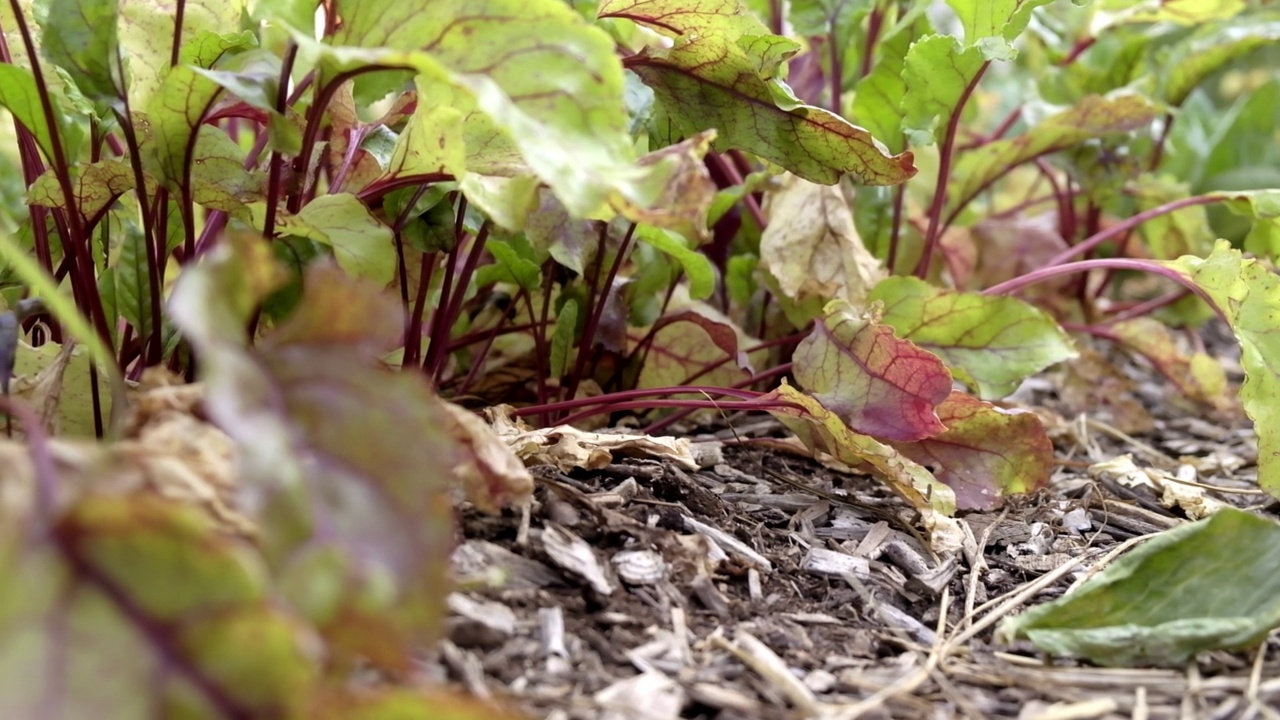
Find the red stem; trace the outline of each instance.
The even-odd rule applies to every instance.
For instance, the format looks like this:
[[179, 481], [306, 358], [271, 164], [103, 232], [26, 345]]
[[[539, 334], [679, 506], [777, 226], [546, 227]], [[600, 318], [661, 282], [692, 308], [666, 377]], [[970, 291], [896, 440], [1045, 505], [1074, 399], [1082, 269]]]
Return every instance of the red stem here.
[[965, 88], [960, 97], [949, 121], [940, 154], [940, 162], [937, 181], [929, 215], [929, 222], [923, 254], [915, 272], [922, 279], [927, 277], [935, 249], [938, 244], [941, 228], [941, 217], [947, 194], [946, 190], [952, 163], [956, 135], [964, 108], [969, 98], [990, 65], [988, 61], [983, 63], [974, 77]]

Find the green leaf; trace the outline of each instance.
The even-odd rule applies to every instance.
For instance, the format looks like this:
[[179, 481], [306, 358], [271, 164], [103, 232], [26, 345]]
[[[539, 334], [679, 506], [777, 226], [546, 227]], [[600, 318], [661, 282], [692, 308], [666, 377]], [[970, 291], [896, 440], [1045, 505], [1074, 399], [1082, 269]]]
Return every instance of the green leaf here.
[[189, 41], [184, 43], [180, 51], [179, 64], [190, 65], [206, 69], [211, 67], [228, 52], [244, 50], [257, 47], [257, 39], [252, 32], [247, 30], [236, 33], [221, 33], [209, 30], [201, 30]]
[[[95, 221], [120, 196], [135, 187], [135, 175], [126, 160], [106, 159], [91, 163], [80, 164], [72, 168], [72, 184], [76, 204], [86, 221]], [[49, 207], [67, 207], [60, 183], [51, 168], [38, 177], [28, 190], [28, 201], [33, 205]]]
[[1011, 168], [1040, 156], [1075, 146], [1089, 139], [1123, 133], [1129, 133], [1148, 126], [1160, 113], [1160, 109], [1139, 95], [1122, 95], [1111, 99], [1094, 96], [1085, 97], [1073, 108], [1049, 117], [1025, 133], [1014, 138], [994, 142], [964, 154], [957, 164], [953, 176], [957, 180], [951, 186], [949, 207], [960, 208]]
[[[521, 288], [532, 292], [539, 287], [542, 275], [540, 266], [533, 259], [523, 256], [509, 241], [492, 237], [486, 244], [486, 249], [494, 256], [496, 268], [503, 280], [514, 284]], [[488, 283], [480, 279], [477, 273], [477, 285], [482, 287]]]
[[1246, 648], [1260, 643], [1280, 622], [1280, 524], [1228, 506], [1208, 519], [1164, 531], [1124, 556], [1066, 596], [1003, 621], [996, 635], [1003, 643], [1025, 636], [1042, 650], [1057, 655], [1077, 655], [1103, 666], [1163, 665], [1182, 666], [1198, 653], [1210, 650]]
[[[377, 219], [359, 199], [348, 193], [319, 196], [306, 205], [296, 216], [283, 212], [277, 216], [276, 227], [279, 232], [302, 236], [328, 246], [332, 249], [339, 266], [352, 275], [385, 285], [390, 283], [396, 272], [396, 259], [392, 230]], [[265, 209], [262, 203], [255, 203], [252, 207], [255, 225], [261, 226]]]
[[746, 334], [713, 309], [699, 303], [688, 308], [663, 316], [650, 328], [629, 328], [629, 348], [633, 353], [640, 341], [648, 337], [650, 341], [635, 386], [642, 388], [671, 387], [693, 383], [721, 387], [731, 387], [749, 378], [754, 371], [750, 360], [744, 350]]
[[[154, 492], [83, 496], [57, 517], [50, 534], [28, 531], [26, 536], [40, 539], [15, 553], [13, 547], [0, 547], [0, 565], [9, 583], [0, 606], [0, 702], [7, 717], [137, 717], [157, 708], [184, 709], [184, 717], [292, 717], [302, 710], [321, 667], [312, 633], [268, 599], [266, 570], [251, 543], [224, 532], [193, 504], [164, 499]], [[78, 487], [121, 487], [122, 471], [110, 472], [114, 458], [103, 458], [98, 472], [76, 478]]]
[[483, 211], [496, 225], [510, 232], [517, 232], [524, 229], [528, 216], [536, 209], [539, 181], [535, 176], [526, 174], [510, 178], [467, 173], [459, 183], [459, 188], [472, 204]]
[[955, 11], [963, 26], [965, 44], [972, 46], [986, 38], [999, 38], [1010, 43], [1025, 30], [1035, 9], [1053, 0], [947, 0], [947, 4]]
[[676, 260], [684, 271], [689, 283], [689, 295], [697, 301], [710, 297], [715, 288], [716, 272], [709, 259], [701, 253], [689, 248], [684, 240], [671, 231], [649, 226], [638, 226], [635, 232], [636, 239], [661, 251]]
[[[1139, 228], [1153, 258], [1165, 260], [1171, 260], [1186, 255], [1204, 256], [1211, 252], [1214, 237], [1203, 205], [1196, 205], [1160, 215], [1147, 220]], [[1162, 175], [1158, 177], [1146, 174], [1128, 184], [1128, 194], [1135, 198], [1138, 212], [1144, 212], [1169, 202], [1188, 197], [1192, 194], [1188, 183], [1176, 181], [1173, 177]]]
[[1026, 377], [1077, 355], [1070, 338], [1050, 316], [1036, 307], [1015, 298], [956, 292], [934, 287], [915, 277], [894, 276], [881, 281], [869, 294], [868, 301], [885, 303], [880, 321], [893, 327], [899, 336], [941, 357], [956, 378], [976, 389], [982, 399], [996, 399], [1008, 396]]
[[99, 104], [122, 109], [125, 95], [125, 81], [120, 72], [121, 62], [118, 34], [119, 0], [49, 0], [46, 18], [42, 25], [41, 50], [48, 60], [66, 72], [82, 94]]
[[1273, 15], [1268, 17], [1243, 17], [1231, 23], [1210, 25], [1175, 44], [1163, 49], [1154, 56], [1155, 79], [1158, 86], [1157, 97], [1174, 106], [1181, 106], [1194, 88], [1215, 72], [1234, 60], [1263, 47], [1273, 46], [1280, 37], [1280, 20]]
[[146, 245], [147, 239], [142, 230], [132, 223], [125, 223], [124, 228], [124, 241], [114, 259], [115, 279], [115, 295], [118, 311], [134, 328], [136, 337], [149, 338], [153, 330], [151, 311], [152, 307], [150, 275], [148, 269]]
[[717, 191], [703, 160], [715, 135], [714, 131], [708, 131], [645, 155], [638, 163], [642, 166], [664, 166], [669, 169], [660, 174], [666, 178], [666, 184], [654, 205], [647, 208], [624, 202], [616, 203], [621, 214], [631, 221], [669, 229], [679, 233], [696, 246], [701, 244], [709, 238], [708, 220], [709, 212]]
[[824, 317], [817, 321], [812, 332], [797, 347], [793, 356], [795, 378], [808, 392], [857, 432], [886, 440], [915, 441], [945, 430], [936, 413], [936, 407], [950, 395], [952, 383], [951, 374], [939, 358], [908, 340], [896, 338], [892, 328], [872, 316], [860, 315], [847, 302], [836, 300], [827, 305]]
[[[6, 109], [30, 132], [49, 163], [54, 163], [54, 139], [50, 133], [34, 76], [30, 69], [0, 62], [0, 105]], [[78, 128], [74, 131], [60, 116], [54, 119], [61, 139], [68, 151], [68, 157], [75, 157], [71, 152], [77, 143], [71, 142], [79, 136]]]
[[924, 13], [926, 5], [917, 5], [887, 32], [876, 46], [876, 61], [870, 74], [858, 81], [851, 108], [853, 120], [862, 125], [875, 137], [884, 143], [891, 152], [901, 152], [907, 147], [903, 130], [903, 102], [909, 88], [903, 77], [906, 59], [910, 46], [931, 31], [931, 25]]
[[1276, 333], [1276, 322], [1280, 315], [1280, 277], [1255, 260], [1246, 259], [1225, 240], [1219, 240], [1210, 256], [1204, 259], [1190, 256], [1162, 263], [1184, 275], [1207, 295], [1222, 313], [1230, 325], [1242, 350], [1241, 363], [1247, 376], [1240, 390], [1240, 398], [1248, 415], [1254, 422], [1258, 440], [1258, 481], [1261, 488], [1276, 497], [1280, 497], [1280, 334]]
[[1156, 23], [1170, 23], [1182, 26], [1192, 26], [1232, 17], [1244, 11], [1248, 4], [1243, 0], [1144, 0], [1140, 2], [1129, 0], [1109, 0], [1100, 4], [1098, 16], [1094, 24], [1096, 32], [1119, 24]]
[[800, 49], [793, 41], [772, 34], [737, 0], [606, 0], [599, 6], [599, 17], [625, 18], [646, 26], [674, 40], [671, 49], [647, 48], [628, 60], [628, 66], [651, 87], [668, 115], [686, 136], [716, 128], [715, 150], [741, 148], [781, 165], [801, 177], [817, 183], [832, 184], [847, 172], [864, 184], [889, 185], [904, 182], [916, 173], [911, 152], [891, 156], [867, 131], [826, 110], [801, 103], [779, 77], [779, 68]]
[[[81, 438], [96, 438], [91, 372], [91, 356], [84, 346], [74, 344], [67, 346], [47, 341], [37, 349], [23, 343], [19, 345], [11, 389], [12, 395], [38, 409], [50, 430], [61, 436]], [[104, 419], [110, 416], [112, 400], [104, 393], [99, 396]], [[103, 380], [99, 375], [99, 389]]]
[[927, 145], [936, 140], [941, 140], [961, 99], [969, 86], [977, 77], [986, 62], [980, 50], [974, 47], [964, 47], [956, 39], [949, 36], [927, 36], [913, 43], [907, 53], [902, 74], [907, 90], [902, 100], [903, 126], [913, 145]]
[[5, 233], [0, 232], [0, 259], [12, 268], [15, 274], [31, 291], [32, 296], [41, 299], [53, 317], [57, 319], [67, 333], [86, 348], [99, 373], [109, 379], [113, 406], [121, 409], [126, 403], [124, 381], [117, 364], [114, 354], [79, 311], [73, 300], [60, 292], [55, 282], [27, 251]]
[[1225, 371], [1219, 360], [1203, 351], [1185, 353], [1180, 347], [1174, 330], [1154, 318], [1142, 317], [1111, 324], [1110, 330], [1121, 343], [1144, 356], [1156, 369], [1173, 383], [1183, 394], [1203, 407], [1228, 417], [1237, 406], [1230, 390]]
[[540, 204], [534, 213], [529, 217], [525, 231], [526, 237], [540, 257], [551, 257], [580, 276], [585, 275], [586, 269], [594, 259], [600, 242], [600, 222], [573, 218], [563, 203], [549, 191], [541, 190], [539, 194]]
[[[125, 62], [129, 79], [128, 92], [130, 107], [136, 110], [151, 107], [171, 70], [175, 30], [175, 14], [169, 0], [130, 0], [120, 5], [118, 34], [120, 50]], [[180, 48], [186, 45], [188, 38], [200, 41], [204, 33], [223, 33], [239, 27], [245, 4], [244, 0], [184, 0], [183, 6]]]
[[570, 372], [578, 323], [578, 305], [576, 300], [569, 297], [557, 314], [551, 340], [549, 376], [554, 379], [564, 378]]
[[[413, 68], [431, 85], [447, 85], [468, 98], [464, 104], [448, 97], [431, 101], [471, 112], [466, 103], [473, 103], [479, 117], [469, 118], [463, 127], [485, 121], [497, 130], [490, 142], [518, 149], [518, 160], [551, 187], [576, 216], [590, 215], [615, 193], [638, 205], [650, 207], [662, 185], [661, 168], [648, 170], [634, 166], [634, 149], [626, 131], [628, 120], [623, 99], [623, 71], [612, 40], [559, 0], [493, 0], [485, 5], [485, 15], [476, 15], [465, 0], [432, 1], [429, 13], [418, 3], [378, 0], [359, 3], [344, 11], [343, 28], [332, 40], [335, 46], [318, 46], [309, 33], [294, 32], [295, 42], [321, 52], [321, 85], [340, 72], [375, 65]], [[467, 171], [506, 176], [522, 173], [511, 167], [502, 172], [469, 164]], [[475, 155], [468, 140], [468, 156]]]
[[433, 102], [417, 102], [413, 112], [398, 138], [391, 158], [386, 168], [386, 176], [390, 178], [420, 175], [445, 174], [460, 175], [466, 171], [468, 151], [475, 155], [476, 124], [463, 122], [474, 109], [474, 100], [463, 91], [446, 82], [431, 79], [420, 74], [415, 80], [418, 98], [433, 97]]
[[160, 181], [172, 189], [180, 190], [189, 184], [193, 166], [197, 128], [223, 88], [192, 66], [174, 66], [164, 78], [163, 83], [154, 94], [146, 112], [152, 129], [152, 147], [155, 164], [155, 173]]
[[197, 204], [207, 208], [221, 210], [238, 219], [247, 222], [251, 221], [251, 213], [247, 205], [264, 200], [266, 175], [258, 170], [251, 171], [244, 168], [246, 152], [221, 129], [207, 125], [200, 125], [193, 153], [194, 160], [190, 172], [193, 198]]

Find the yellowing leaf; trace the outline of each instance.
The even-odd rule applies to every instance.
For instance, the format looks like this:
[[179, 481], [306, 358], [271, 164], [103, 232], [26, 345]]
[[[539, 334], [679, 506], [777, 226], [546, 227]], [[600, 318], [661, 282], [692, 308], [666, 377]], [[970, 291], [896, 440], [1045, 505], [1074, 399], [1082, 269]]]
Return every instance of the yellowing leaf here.
[[936, 479], [928, 470], [891, 447], [865, 435], [853, 431], [839, 417], [816, 400], [785, 384], [761, 398], [766, 401], [784, 401], [799, 406], [794, 408], [769, 408], [769, 412], [793, 432], [811, 449], [827, 453], [851, 468], [865, 463], [874, 468], [881, 480], [916, 508], [932, 510], [947, 516], [955, 514], [956, 498], [953, 490]]
[[1181, 273], [1202, 290], [1217, 306], [1229, 323], [1242, 350], [1241, 364], [1247, 375], [1239, 394], [1246, 412], [1254, 422], [1258, 440], [1258, 481], [1260, 486], [1273, 496], [1280, 497], [1280, 333], [1275, 332], [1280, 319], [1280, 277], [1257, 261], [1245, 258], [1225, 240], [1219, 240], [1212, 254], [1207, 259], [1188, 256], [1163, 264]]
[[795, 320], [803, 326], [828, 300], [841, 299], [856, 307], [862, 305], [870, 289], [887, 274], [879, 262], [865, 247], [854, 225], [850, 203], [838, 187], [817, 185], [792, 174], [779, 178], [776, 185], [766, 196], [764, 208], [771, 221], [760, 239], [761, 266], [776, 280], [778, 290], [783, 296], [802, 308]]

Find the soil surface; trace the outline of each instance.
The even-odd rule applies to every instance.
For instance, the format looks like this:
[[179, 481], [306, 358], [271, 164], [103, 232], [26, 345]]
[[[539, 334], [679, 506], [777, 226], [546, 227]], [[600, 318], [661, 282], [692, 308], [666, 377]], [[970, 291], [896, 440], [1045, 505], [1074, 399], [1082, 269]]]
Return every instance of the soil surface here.
[[[1054, 439], [1060, 464], [1048, 489], [1009, 499], [999, 511], [960, 515], [970, 537], [964, 552], [936, 558], [922, 541], [914, 512], [872, 476], [836, 472], [808, 457], [778, 447], [786, 431], [765, 417], [729, 417], [729, 426], [688, 434], [705, 460], [692, 472], [656, 459], [620, 459], [595, 471], [534, 468], [539, 484], [528, 515], [464, 513], [464, 539], [453, 560], [464, 587], [451, 597], [450, 634], [427, 666], [470, 691], [520, 708], [534, 718], [617, 720], [823, 718], [1275, 718], [1280, 704], [1280, 642], [1275, 635], [1255, 652], [1206, 653], [1184, 668], [1109, 669], [1042, 657], [1029, 643], [996, 644], [992, 632], [1001, 619], [1066, 592], [1077, 580], [1108, 563], [1129, 542], [1189, 521], [1183, 507], [1166, 505], [1160, 491], [1096, 466], [1129, 454], [1136, 465], [1215, 487], [1207, 496], [1273, 516], [1276, 508], [1256, 488], [1256, 443], [1248, 422], [1240, 413], [1210, 412], [1182, 400], [1170, 383], [1142, 361], [1100, 346], [1076, 363], [1024, 385], [1012, 403], [1039, 412]], [[1236, 384], [1241, 378], [1232, 343], [1219, 332], [1208, 336]]]

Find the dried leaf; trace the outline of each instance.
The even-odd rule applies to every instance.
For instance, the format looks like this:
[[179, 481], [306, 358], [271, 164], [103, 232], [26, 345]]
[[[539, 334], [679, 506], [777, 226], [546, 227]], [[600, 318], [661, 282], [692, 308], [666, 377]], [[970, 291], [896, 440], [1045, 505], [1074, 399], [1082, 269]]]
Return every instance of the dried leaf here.
[[774, 278], [781, 293], [796, 304], [823, 303], [833, 299], [842, 299], [854, 306], [862, 305], [870, 289], [887, 275], [880, 262], [865, 247], [855, 228], [849, 202], [838, 187], [818, 185], [793, 175], [786, 175], [778, 180], [776, 185], [766, 196], [764, 209], [771, 221], [761, 237], [761, 266]]

